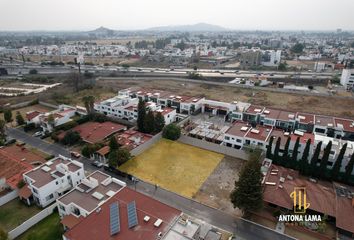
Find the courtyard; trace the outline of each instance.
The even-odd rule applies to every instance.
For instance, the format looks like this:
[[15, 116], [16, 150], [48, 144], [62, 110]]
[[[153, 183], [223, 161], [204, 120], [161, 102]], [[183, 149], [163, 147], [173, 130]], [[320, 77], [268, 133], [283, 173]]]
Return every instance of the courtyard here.
[[196, 194], [202, 185], [224, 157], [224, 155], [195, 147], [181, 143], [168, 140], [162, 139], [147, 150], [119, 167], [121, 171], [126, 172], [138, 178], [166, 189], [172, 191], [189, 198], [193, 198]]

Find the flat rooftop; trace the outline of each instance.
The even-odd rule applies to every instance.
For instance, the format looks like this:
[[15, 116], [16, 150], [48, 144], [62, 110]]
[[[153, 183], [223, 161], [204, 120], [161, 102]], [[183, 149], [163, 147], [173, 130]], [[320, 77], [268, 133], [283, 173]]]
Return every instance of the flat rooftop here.
[[41, 165], [36, 168], [31, 170], [24, 174], [30, 178], [35, 182], [31, 184], [35, 187], [39, 188], [51, 182], [57, 178], [55, 176], [61, 177], [61, 173], [57, 170], [57, 165], [59, 168], [59, 165], [63, 166], [67, 166], [69, 171], [74, 172], [82, 168], [82, 164], [76, 161], [66, 158], [60, 156]]
[[99, 171], [95, 171], [95, 172], [89, 175], [86, 179], [93, 179], [97, 180], [98, 185], [94, 187], [88, 186], [85, 183], [85, 181], [83, 181], [72, 190], [57, 200], [64, 204], [68, 205], [72, 203], [84, 209], [89, 212], [92, 212], [95, 208], [99, 206], [102, 201], [105, 201], [111, 197], [125, 186], [125, 183], [121, 182], [117, 179], [113, 179], [108, 175], [104, 173]]

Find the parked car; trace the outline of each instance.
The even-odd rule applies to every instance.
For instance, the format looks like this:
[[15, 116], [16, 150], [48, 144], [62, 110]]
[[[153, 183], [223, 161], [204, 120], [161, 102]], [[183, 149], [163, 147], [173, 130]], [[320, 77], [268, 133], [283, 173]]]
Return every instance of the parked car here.
[[77, 152], [73, 151], [70, 152], [70, 153], [72, 157], [79, 158], [81, 157], [81, 154]]
[[36, 132], [31, 136], [35, 137], [38, 137], [43, 135], [44, 134], [40, 131]]
[[103, 166], [103, 163], [102, 163], [98, 161], [95, 161], [91, 163], [93, 166], [100, 168]]

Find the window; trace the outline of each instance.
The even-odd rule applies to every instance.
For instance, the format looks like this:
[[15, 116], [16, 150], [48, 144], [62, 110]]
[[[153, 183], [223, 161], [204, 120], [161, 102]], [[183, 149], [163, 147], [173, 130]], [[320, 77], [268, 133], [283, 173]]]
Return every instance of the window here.
[[80, 176], [80, 172], [78, 172], [77, 175]]
[[225, 140], [230, 140], [230, 137], [229, 136], [225, 136]]
[[56, 181], [56, 185], [58, 185], [58, 181]]
[[51, 194], [49, 195], [45, 198], [46, 200], [47, 201], [48, 201], [54, 198], [54, 196], [55, 195]]
[[38, 194], [38, 191], [34, 188], [32, 188], [33, 192], [37, 194]]
[[263, 143], [259, 142], [256, 144], [259, 146], [263, 146]]
[[65, 207], [60, 204], [59, 205], [59, 209], [62, 209], [60, 210], [65, 211]]
[[237, 139], [236, 142], [241, 143], [243, 141], [241, 139]]

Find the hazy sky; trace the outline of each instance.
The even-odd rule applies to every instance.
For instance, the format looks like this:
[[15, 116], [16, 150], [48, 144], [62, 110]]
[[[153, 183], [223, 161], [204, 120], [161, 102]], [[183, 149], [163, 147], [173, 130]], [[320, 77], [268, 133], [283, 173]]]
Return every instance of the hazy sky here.
[[0, 0], [0, 31], [7, 30], [90, 30], [102, 26], [119, 30], [140, 29], [157, 26], [191, 24], [202, 22], [219, 25], [230, 29], [269, 30], [333, 30], [340, 28], [347, 30], [354, 30], [354, 0], [230, 0]]

